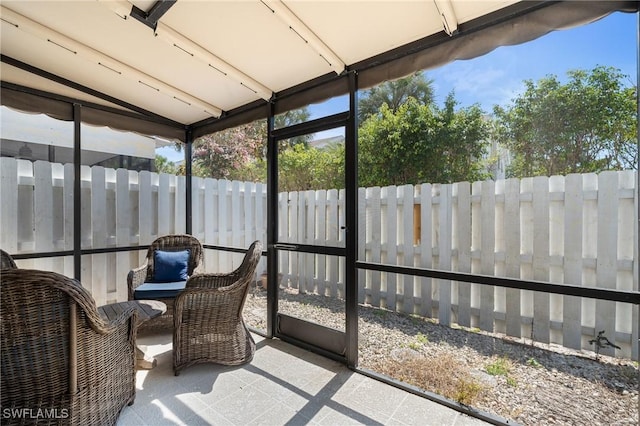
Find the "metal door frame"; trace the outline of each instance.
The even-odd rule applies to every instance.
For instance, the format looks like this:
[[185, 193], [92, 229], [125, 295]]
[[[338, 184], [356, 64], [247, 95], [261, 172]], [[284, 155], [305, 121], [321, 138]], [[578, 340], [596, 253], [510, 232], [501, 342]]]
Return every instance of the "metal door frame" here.
[[[267, 337], [277, 337], [343, 362], [352, 367], [357, 366], [357, 325], [358, 319], [357, 302], [357, 272], [356, 268], [358, 224], [357, 219], [357, 76], [354, 72], [349, 72], [349, 110], [344, 112], [279, 129], [274, 129], [274, 103], [271, 103], [267, 125], [268, 138], [267, 143], [267, 188], [268, 192], [267, 219], [267, 272], [269, 282], [277, 282], [278, 264], [278, 255], [280, 251], [289, 251], [338, 256], [345, 257], [345, 333], [283, 314], [278, 312], [278, 286], [267, 286]], [[278, 197], [273, 194], [278, 194], [278, 142], [284, 139], [341, 127], [345, 130], [345, 247], [331, 247], [278, 242]]]

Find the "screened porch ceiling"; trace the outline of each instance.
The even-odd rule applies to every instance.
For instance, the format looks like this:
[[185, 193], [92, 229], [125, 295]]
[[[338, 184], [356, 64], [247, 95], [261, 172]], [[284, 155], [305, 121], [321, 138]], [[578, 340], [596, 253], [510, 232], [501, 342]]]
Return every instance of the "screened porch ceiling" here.
[[[171, 125], [190, 125], [214, 120], [244, 106], [277, 100], [281, 93], [312, 81], [390, 63], [388, 68], [367, 79], [368, 86], [440, 62], [483, 53], [500, 45], [518, 43], [557, 28], [567, 22], [573, 25], [584, 19], [593, 19], [628, 2], [613, 2], [618, 6], [606, 6], [583, 17], [551, 12], [524, 35], [514, 24], [504, 37], [494, 40], [468, 39], [467, 45], [477, 44], [482, 46], [467, 52], [464, 42], [453, 46], [459, 53], [444, 52], [434, 60], [417, 57], [395, 70], [393, 61], [501, 21], [507, 21], [547, 7], [541, 2], [505, 0], [317, 1], [290, 0], [218, 1], [89, 0], [83, 1], [19, 1], [3, 0], [1, 4], [1, 81], [101, 105], [132, 110], [144, 116], [168, 119]], [[42, 71], [49, 73], [53, 80], [42, 77]], [[38, 68], [36, 74], [24, 70]]]

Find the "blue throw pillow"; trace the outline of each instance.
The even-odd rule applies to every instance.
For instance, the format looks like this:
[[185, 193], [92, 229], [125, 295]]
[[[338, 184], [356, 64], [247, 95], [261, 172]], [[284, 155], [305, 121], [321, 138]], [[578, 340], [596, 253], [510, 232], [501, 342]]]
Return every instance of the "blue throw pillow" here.
[[166, 251], [156, 250], [154, 253], [154, 282], [167, 282], [186, 281], [188, 277], [188, 265], [190, 250], [176, 251]]

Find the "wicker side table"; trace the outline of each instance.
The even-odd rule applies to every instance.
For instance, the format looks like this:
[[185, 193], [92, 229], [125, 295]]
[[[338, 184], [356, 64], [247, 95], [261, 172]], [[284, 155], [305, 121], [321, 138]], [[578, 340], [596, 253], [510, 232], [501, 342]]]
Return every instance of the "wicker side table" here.
[[[105, 320], [109, 321], [117, 317], [123, 311], [132, 306], [138, 311], [138, 326], [149, 320], [157, 317], [165, 313], [167, 309], [166, 303], [154, 300], [133, 300], [105, 305], [98, 308], [98, 312]], [[146, 356], [142, 350], [136, 347], [137, 356], [137, 360], [136, 364], [138, 369], [151, 369], [156, 366], [158, 360]]]

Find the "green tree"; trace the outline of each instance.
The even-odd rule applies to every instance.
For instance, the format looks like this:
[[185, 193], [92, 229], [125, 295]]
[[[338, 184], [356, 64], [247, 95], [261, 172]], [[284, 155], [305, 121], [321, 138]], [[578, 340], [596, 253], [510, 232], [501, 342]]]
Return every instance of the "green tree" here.
[[[266, 181], [267, 124], [265, 120], [259, 120], [243, 125], [200, 137], [194, 142], [193, 159], [193, 175], [221, 179], [233, 179], [255, 181]], [[306, 121], [309, 117], [309, 112], [305, 107], [280, 114], [274, 118], [275, 128], [280, 128]], [[307, 145], [313, 134], [296, 137], [280, 142], [279, 151], [298, 144]]]
[[[274, 128], [279, 129], [308, 121], [310, 116], [309, 110], [306, 107], [292, 110], [276, 115], [274, 118]], [[298, 144], [302, 144], [308, 147], [308, 143], [313, 139], [313, 134], [307, 134], [280, 141], [279, 146], [279, 152], [289, 147], [292, 147]], [[266, 144], [264, 147], [264, 156], [266, 156]], [[266, 134], [266, 123], [265, 125], [265, 136]]]
[[615, 68], [599, 66], [590, 71], [576, 70], [567, 72], [569, 80], [563, 85], [554, 74], [536, 81], [526, 80], [524, 93], [516, 98], [505, 108], [494, 106], [494, 112], [500, 127], [496, 133], [497, 139], [508, 148], [512, 156], [512, 162], [507, 171], [509, 176], [565, 175], [571, 173], [599, 172], [606, 170], [635, 169], [637, 162], [637, 122], [636, 87], [631, 84], [625, 85], [624, 80], [629, 78]]
[[175, 164], [171, 162], [165, 157], [161, 155], [156, 154], [154, 163], [155, 167], [155, 171], [158, 173], [177, 174], [178, 172], [178, 168]]
[[424, 72], [420, 71], [409, 76], [393, 81], [388, 81], [365, 91], [361, 96], [358, 103], [358, 113], [359, 123], [362, 124], [370, 116], [378, 114], [381, 107], [385, 104], [394, 112], [411, 97], [415, 98], [420, 104], [432, 104], [434, 95], [432, 86], [433, 80], [426, 78]]
[[467, 180], [478, 180], [487, 176], [482, 159], [485, 152], [488, 124], [483, 118], [483, 113], [478, 105], [455, 110], [456, 103], [453, 92], [447, 97], [443, 108], [424, 104], [412, 97], [395, 111], [385, 105], [380, 110], [379, 114], [368, 118], [359, 131], [359, 186], [377, 186], [426, 183], [448, 183]]
[[282, 151], [279, 155], [278, 163], [279, 169], [278, 181], [279, 191], [296, 191], [326, 189], [344, 189], [344, 144], [336, 144], [321, 148], [308, 147], [303, 144], [297, 144]]

